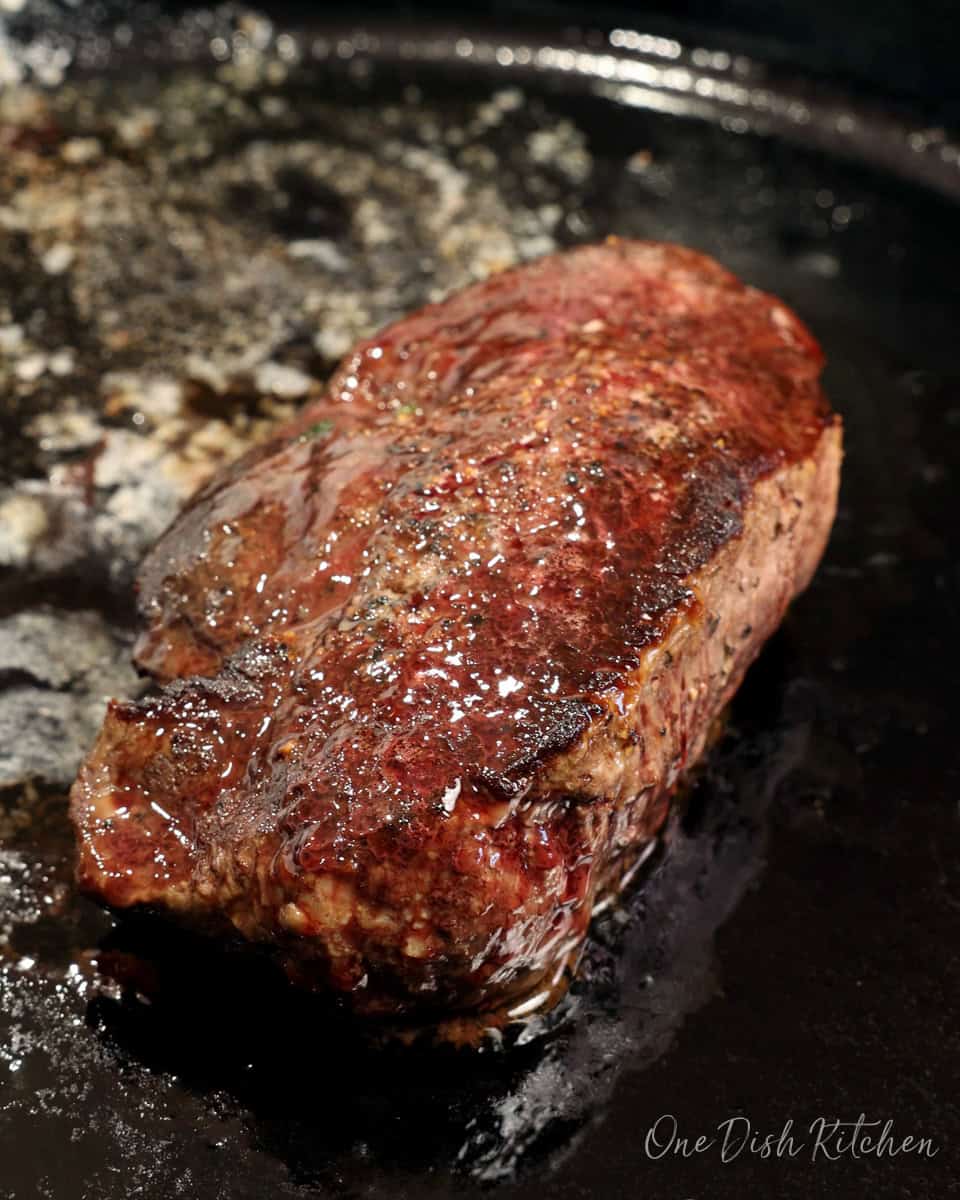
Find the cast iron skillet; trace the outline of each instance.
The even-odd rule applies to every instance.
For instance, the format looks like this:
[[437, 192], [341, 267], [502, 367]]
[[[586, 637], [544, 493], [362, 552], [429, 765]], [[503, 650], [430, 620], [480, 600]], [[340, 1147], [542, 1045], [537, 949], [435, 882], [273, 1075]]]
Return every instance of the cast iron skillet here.
[[[959, 583], [955, 472], [960, 466], [958, 152], [950, 137], [812, 85], [770, 77], [760, 65], [625, 30], [555, 44], [488, 32], [254, 28], [221, 13], [174, 23], [126, 16], [118, 29], [83, 17], [55, 29], [32, 13], [14, 25], [28, 73], [67, 46], [47, 85], [114, 76], [118, 105], [133, 104], [121, 81], [135, 77], [138, 103], [177, 69], [209, 75], [254, 50], [291, 68], [271, 94], [287, 94], [304, 120], [282, 134], [265, 124], [263, 139], [336, 137], [329, 114], [343, 113], [342, 139], [358, 154], [353, 117], [416, 109], [416, 122], [460, 124], [496, 95], [504, 114], [478, 133], [514, 215], [556, 204], [555, 245], [617, 234], [685, 241], [792, 304], [821, 338], [829, 360], [825, 385], [845, 421], [847, 453], [838, 523], [822, 569], [747, 679], [728, 726], [645, 878], [596, 924], [582, 975], [559, 1019], [479, 1054], [371, 1045], [317, 1000], [294, 992], [264, 963], [132, 919], [117, 925], [71, 891], [63, 783], [72, 768], [67, 752], [7, 783], [0, 897], [5, 948], [0, 964], [0, 1195], [58, 1197], [469, 1196], [494, 1187], [498, 1196], [942, 1197], [956, 1181], [960, 895], [953, 677]], [[129, 622], [129, 565], [110, 536], [81, 556], [8, 562], [0, 589], [0, 619], [99, 620], [122, 645]], [[39, 309], [79, 347], [79, 399], [112, 364], [25, 248], [21, 275], [0, 280], [0, 296], [22, 326]], [[28, 430], [54, 391], [5, 396], [4, 483], [39, 495], [56, 456]], [[939, 1153], [813, 1155], [812, 1121], [863, 1115]], [[69, 669], [45, 677], [29, 660], [0, 663], [5, 696], [29, 694], [56, 734], [56, 698], [80, 686]], [[721, 1161], [718, 1126], [733, 1117], [762, 1138], [791, 1122], [796, 1154], [759, 1154], [759, 1140]], [[299, 241], [349, 239], [350, 216], [293, 189], [294, 219], [308, 200], [322, 229], [295, 228]], [[536, 141], [545, 115], [589, 155], [590, 170], [550, 163], [557, 142]], [[233, 196], [237, 222], [275, 217], [268, 180]], [[425, 298], [437, 266], [407, 263], [402, 305]], [[681, 1137], [716, 1139], [696, 1152], [662, 1151], [674, 1126]], [[229, 389], [203, 392], [200, 403], [249, 404]], [[82, 650], [68, 639], [58, 648], [68, 669]], [[310, 373], [326, 369], [312, 350], [296, 359]], [[90, 447], [67, 464], [82, 471]]]

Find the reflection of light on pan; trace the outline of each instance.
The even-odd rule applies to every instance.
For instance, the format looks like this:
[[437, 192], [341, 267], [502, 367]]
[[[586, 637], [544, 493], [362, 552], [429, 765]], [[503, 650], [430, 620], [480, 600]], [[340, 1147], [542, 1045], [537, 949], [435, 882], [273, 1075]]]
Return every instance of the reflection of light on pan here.
[[[870, 161], [895, 172], [923, 178], [932, 185], [955, 194], [960, 187], [960, 146], [941, 128], [920, 128], [883, 110], [852, 104], [850, 98], [783, 77], [747, 57], [698, 47], [688, 49], [675, 40], [618, 28], [608, 36], [609, 51], [590, 48], [503, 42], [481, 34], [438, 36], [421, 40], [389, 33], [333, 34], [311, 40], [309, 53], [316, 59], [352, 60], [366, 54], [424, 63], [443, 63], [455, 58], [467, 66], [497, 67], [504, 73], [557, 75], [582, 82], [607, 98], [652, 111], [710, 119], [729, 116], [731, 132], [755, 131], [795, 138], [801, 128], [803, 139], [835, 152]], [[903, 154], [919, 159], [905, 168]]]
[[[845, 96], [770, 72], [762, 63], [721, 50], [684, 46], [674, 39], [625, 28], [583, 36], [586, 45], [538, 44], [460, 30], [412, 37], [407, 29], [359, 30], [348, 25], [326, 26], [321, 30], [276, 31], [268, 19], [252, 16], [238, 28], [211, 29], [212, 15], [188, 14], [169, 23], [166, 57], [183, 62], [231, 62], [249, 69], [272, 57], [282, 63], [336, 60], [357, 69], [368, 68], [372, 59], [496, 69], [503, 75], [554, 75], [590, 86], [621, 88], [621, 93], [601, 90], [608, 98], [654, 111], [708, 118], [740, 115], [748, 124], [729, 126], [733, 132], [753, 130], [791, 137], [798, 126], [805, 127], [804, 139], [836, 152], [870, 161], [901, 174], [924, 177], [929, 184], [955, 193], [960, 186], [960, 145], [941, 128], [921, 128], [883, 110], [853, 104]], [[73, 70], [101, 69], [110, 63], [111, 46], [99, 31], [92, 35], [82, 24], [70, 39], [28, 26], [28, 34], [19, 40], [15, 22], [8, 31], [0, 25], [0, 83], [31, 79], [46, 87], [56, 86]], [[129, 54], [130, 31], [116, 43]], [[904, 152], [916, 158], [907, 172], [902, 160]]]

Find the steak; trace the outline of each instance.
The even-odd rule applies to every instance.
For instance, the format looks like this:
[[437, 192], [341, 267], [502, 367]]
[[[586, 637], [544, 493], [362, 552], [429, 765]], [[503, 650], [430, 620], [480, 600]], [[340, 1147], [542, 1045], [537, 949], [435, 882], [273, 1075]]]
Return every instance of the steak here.
[[142, 703], [114, 702], [71, 794], [82, 886], [115, 908], [147, 905], [275, 947], [294, 979], [343, 994], [357, 1012], [428, 1024], [475, 1012], [514, 1016], [548, 1002], [583, 940], [595, 905], [614, 890], [663, 824], [681, 776], [701, 755], [712, 724], [819, 561], [835, 514], [842, 432], [817, 383], [823, 356], [802, 323], [776, 299], [745, 286], [708, 257], [674, 246], [610, 239], [500, 274], [392, 325], [350, 353], [318, 403], [199, 492], [145, 560], [138, 590], [144, 626], [136, 661], [164, 687]]

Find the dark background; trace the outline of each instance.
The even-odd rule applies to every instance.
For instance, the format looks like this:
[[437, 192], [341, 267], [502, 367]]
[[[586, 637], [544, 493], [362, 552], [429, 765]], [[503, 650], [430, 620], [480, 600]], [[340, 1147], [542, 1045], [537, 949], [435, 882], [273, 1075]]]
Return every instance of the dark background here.
[[720, 46], [813, 73], [831, 76], [869, 91], [925, 107], [935, 119], [960, 122], [960, 6], [952, 0], [764, 0], [652, 0], [646, 3], [587, 3], [581, 0], [434, 0], [358, 0], [350, 5], [260, 3], [260, 10], [309, 14], [317, 18], [360, 21], [367, 15], [414, 21], [441, 17], [451, 21], [539, 29], [572, 26], [607, 29], [623, 25], [654, 33], [668, 32], [687, 42]]

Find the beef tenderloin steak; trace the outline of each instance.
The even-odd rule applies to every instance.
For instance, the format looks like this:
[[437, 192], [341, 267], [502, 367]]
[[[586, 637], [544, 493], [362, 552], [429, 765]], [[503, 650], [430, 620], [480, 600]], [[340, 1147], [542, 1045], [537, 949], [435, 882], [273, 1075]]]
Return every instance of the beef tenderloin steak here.
[[809, 332], [778, 300], [745, 286], [711, 259], [681, 247], [610, 239], [502, 273], [396, 323], [354, 349], [318, 403], [199, 492], [150, 554], [141, 571], [139, 664], [165, 686], [154, 699], [113, 704], [71, 794], [82, 886], [111, 906], [149, 905], [274, 946], [295, 978], [342, 993], [358, 1012], [427, 1023], [470, 1012], [513, 1012], [547, 1000], [585, 935], [593, 908], [661, 827], [680, 776], [701, 755], [709, 728], [820, 559], [835, 514], [842, 432], [817, 383], [823, 357]]

